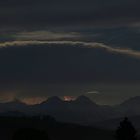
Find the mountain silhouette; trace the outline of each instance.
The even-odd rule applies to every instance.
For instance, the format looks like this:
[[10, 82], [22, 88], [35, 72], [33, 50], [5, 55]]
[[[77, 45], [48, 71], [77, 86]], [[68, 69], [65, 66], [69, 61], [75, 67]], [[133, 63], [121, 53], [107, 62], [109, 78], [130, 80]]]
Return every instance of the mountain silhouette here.
[[79, 96], [75, 101], [77, 103], [85, 105], [89, 105], [98, 107], [98, 105], [92, 101], [86, 96], [82, 95], [83, 96]]
[[41, 103], [41, 104], [52, 103], [61, 103], [62, 101], [58, 96], [54, 96], [47, 99], [47, 100]]
[[137, 97], [133, 97], [125, 101], [121, 104], [119, 105], [122, 106], [128, 106], [126, 107], [133, 106], [140, 106], [140, 96], [135, 96]]
[[4, 103], [0, 103], [0, 112], [7, 111], [15, 111], [20, 110], [18, 111], [22, 110], [22, 111], [28, 106], [26, 104], [17, 99], [13, 99], [15, 100]]
[[[33, 105], [28, 105], [16, 99], [13, 101], [5, 103], [0, 103], [0, 114], [1, 116], [5, 115], [8, 116], [8, 114], [12, 116], [20, 116], [23, 114], [21, 113], [28, 115], [38, 115], [40, 114], [53, 116], [56, 120], [61, 121], [67, 122], [71, 122], [83, 124], [92, 124], [96, 122], [119, 118], [123, 117], [124, 116], [139, 116], [140, 114], [140, 109], [139, 111], [140, 105], [140, 96], [134, 97], [129, 99], [118, 105], [112, 106], [103, 105], [99, 105], [95, 103], [86, 96], [82, 95], [82, 96], [77, 97], [77, 99], [72, 101], [65, 101], [56, 96], [48, 98], [47, 100], [39, 104]], [[16, 113], [13, 112], [18, 112]]]
[[121, 104], [117, 106], [117, 108], [122, 114], [124, 111], [125, 115], [130, 116], [140, 115], [140, 109], [139, 111], [140, 105], [140, 96], [135, 96], [137, 97], [133, 97], [125, 101]]

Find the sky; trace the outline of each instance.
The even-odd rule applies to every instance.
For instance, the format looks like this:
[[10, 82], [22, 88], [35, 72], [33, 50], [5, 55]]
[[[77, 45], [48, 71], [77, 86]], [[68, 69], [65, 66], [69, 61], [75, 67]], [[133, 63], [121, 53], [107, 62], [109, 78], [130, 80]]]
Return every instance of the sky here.
[[47, 99], [50, 96], [72, 96], [86, 95], [94, 101], [100, 104], [109, 104], [111, 105], [120, 103], [129, 98], [135, 96], [140, 96], [140, 41], [140, 7], [139, 9], [140, 1], [138, 0], [58, 0], [8, 0], [1, 0], [0, 3], [0, 102], [10, 101], [17, 98], [29, 103], [37, 103]]

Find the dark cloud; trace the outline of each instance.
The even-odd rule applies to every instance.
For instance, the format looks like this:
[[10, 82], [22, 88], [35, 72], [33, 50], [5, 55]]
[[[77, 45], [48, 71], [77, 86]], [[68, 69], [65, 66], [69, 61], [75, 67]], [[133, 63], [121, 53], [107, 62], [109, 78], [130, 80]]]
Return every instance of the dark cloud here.
[[[75, 96], [88, 93], [87, 92], [95, 90], [101, 92], [102, 94], [107, 93], [106, 88], [102, 88], [102, 86], [96, 86], [97, 83], [112, 83], [117, 84], [124, 83], [128, 83], [129, 85], [140, 82], [140, 75], [139, 73], [140, 69], [139, 65], [140, 59], [127, 55], [109, 52], [101, 48], [92, 48], [80, 47], [79, 45], [75, 46], [68, 44], [61, 45], [57, 44], [51, 44], [49, 45], [42, 45], [18, 47], [9, 47], [0, 49], [0, 87], [0, 93], [1, 101], [9, 100], [16, 97], [26, 100], [23, 98], [36, 98], [40, 100], [45, 97], [56, 95], [62, 96], [67, 95]], [[105, 97], [109, 96], [110, 98], [110, 103], [120, 101], [121, 97], [118, 91], [122, 94], [124, 90], [118, 89], [117, 86], [114, 90], [108, 91], [114, 93], [118, 94], [118, 100], [113, 99], [111, 99], [112, 97], [110, 94]], [[101, 103], [106, 103], [109, 99], [99, 100], [99, 98], [103, 96], [100, 96], [96, 99]], [[134, 94], [135, 95], [139, 94], [136, 90]], [[91, 95], [89, 96], [92, 98], [95, 96]], [[109, 87], [112, 89], [112, 85]], [[127, 97], [130, 97], [130, 93]], [[135, 88], [130, 89], [130, 91]]]
[[22, 26], [36, 26], [38, 27], [44, 25], [44, 26], [51, 25], [59, 26], [60, 25], [68, 25], [66, 24], [73, 25], [80, 24], [87, 25], [91, 24], [96, 25], [114, 24], [130, 24], [128, 23], [139, 21], [140, 13], [139, 7], [140, 3], [138, 0], [132, 0], [134, 1], [128, 0], [117, 0], [119, 1], [113, 0], [80, 0], [74, 0], [68, 1], [61, 0], [57, 1], [57, 0], [52, 1], [44, 0], [23, 0], [17, 0], [7, 1], [9, 0], [3, 1], [4, 0], [0, 1], [0, 8], [1, 6], [0, 13], [1, 26], [3, 23], [3, 25], [7, 24], [8, 26], [13, 25], [13, 26], [17, 25]]
[[107, 52], [103, 49], [99, 48], [83, 48], [78, 45], [74, 47], [68, 44], [60, 45], [54, 44], [46, 45], [52, 47], [47, 47], [43, 45], [42, 47], [38, 46], [22, 47], [16, 47], [0, 48], [0, 63], [1, 67], [0, 71], [1, 83], [5, 82], [13, 82], [40, 83], [47, 83], [56, 82], [60, 83], [71, 82], [83, 82], [106, 81], [135, 81], [140, 80], [140, 73], [139, 75], [140, 66], [139, 68], [140, 59], [135, 58], [122, 54]]

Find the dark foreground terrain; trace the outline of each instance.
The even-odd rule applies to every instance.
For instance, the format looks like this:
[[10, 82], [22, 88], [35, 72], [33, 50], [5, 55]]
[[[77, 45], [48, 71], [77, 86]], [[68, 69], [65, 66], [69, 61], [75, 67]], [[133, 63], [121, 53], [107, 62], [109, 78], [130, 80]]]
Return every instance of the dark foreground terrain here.
[[[56, 122], [55, 119], [54, 119], [50, 117], [43, 117], [45, 118], [39, 117], [0, 117], [0, 140], [10, 140], [14, 139], [15, 134], [20, 131], [24, 131], [26, 130], [33, 129], [45, 132], [48, 136], [48, 139], [51, 140], [103, 140], [101, 139], [113, 140], [114, 138], [114, 133], [113, 131], [98, 129], [93, 127], [87, 126], [83, 126], [75, 124], [65, 123]], [[20, 138], [20, 139], [21, 140], [23, 138]], [[22, 137], [24, 136], [20, 136]], [[41, 140], [40, 138], [39, 140]], [[36, 138], [37, 140], [37, 137]]]

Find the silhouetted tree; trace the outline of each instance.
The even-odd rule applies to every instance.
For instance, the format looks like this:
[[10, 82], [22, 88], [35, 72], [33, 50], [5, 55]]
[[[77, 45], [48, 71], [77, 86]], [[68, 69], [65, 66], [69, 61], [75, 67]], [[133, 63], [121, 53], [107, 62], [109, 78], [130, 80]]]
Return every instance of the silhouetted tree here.
[[29, 128], [25, 129], [21, 129], [16, 132], [13, 137], [13, 140], [48, 140], [48, 136], [46, 132], [44, 131], [43, 131], [36, 129], [32, 128]]
[[136, 135], [137, 131], [136, 130], [132, 124], [128, 119], [126, 116], [123, 121], [120, 122], [120, 125], [116, 131], [116, 136], [117, 140], [136, 140]]

